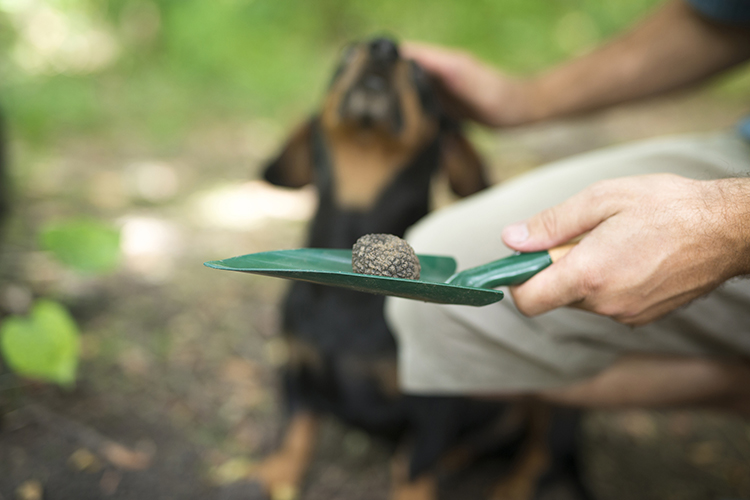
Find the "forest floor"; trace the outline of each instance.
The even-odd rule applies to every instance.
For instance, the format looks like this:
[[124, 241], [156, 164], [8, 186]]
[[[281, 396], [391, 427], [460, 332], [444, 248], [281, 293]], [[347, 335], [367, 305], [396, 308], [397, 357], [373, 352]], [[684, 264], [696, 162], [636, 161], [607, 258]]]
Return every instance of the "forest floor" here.
[[[52, 297], [68, 306], [81, 327], [83, 351], [77, 386], [71, 391], [24, 381], [0, 369], [0, 500], [33, 499], [33, 484], [42, 486], [44, 499], [216, 499], [233, 489], [244, 471], [274, 447], [283, 421], [277, 403], [276, 367], [284, 358], [278, 335], [278, 306], [287, 285], [280, 280], [220, 272], [203, 267], [201, 262], [247, 253], [300, 246], [316, 198], [312, 190], [290, 191], [272, 188], [257, 180], [263, 160], [273, 154], [285, 132], [266, 122], [208, 124], [169, 150], [154, 150], [128, 138], [68, 137], [42, 153], [25, 144], [13, 143], [15, 168], [23, 170], [25, 191], [17, 196], [15, 211], [1, 255], [0, 308], [5, 313], [21, 310], [31, 297]], [[602, 500], [669, 500], [750, 499], [750, 422], [731, 416], [699, 411], [631, 411], [587, 412], [582, 435], [586, 479]], [[708, 98], [678, 96], [587, 117], [497, 133], [480, 132], [473, 135], [491, 167], [492, 180], [497, 183], [538, 165], [592, 149], [665, 134], [702, 132], [731, 127], [742, 111], [735, 103]], [[388, 447], [330, 419], [326, 424], [301, 499], [362, 500], [387, 498], [389, 480]], [[35, 232], [47, 220], [84, 213], [118, 223], [123, 233], [123, 265], [114, 274], [86, 278], [69, 273], [36, 247]], [[486, 464], [458, 476], [445, 478], [442, 500], [476, 498], [498, 473]], [[151, 459], [137, 471], [117, 466], [97, 452], [99, 445], [114, 442]]]

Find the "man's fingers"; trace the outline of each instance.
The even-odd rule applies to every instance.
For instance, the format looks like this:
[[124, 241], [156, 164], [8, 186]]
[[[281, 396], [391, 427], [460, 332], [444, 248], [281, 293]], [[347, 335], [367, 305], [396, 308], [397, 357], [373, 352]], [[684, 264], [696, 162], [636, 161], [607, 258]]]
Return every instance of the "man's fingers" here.
[[528, 316], [535, 316], [563, 306], [569, 306], [611, 317], [614, 320], [629, 326], [641, 326], [656, 320], [677, 308], [686, 304], [711, 290], [710, 286], [695, 290], [690, 290], [652, 304], [643, 309], [641, 304], [633, 302], [632, 298], [618, 290], [607, 287], [606, 280], [612, 278], [596, 257], [604, 251], [595, 247], [584, 240], [567, 255], [523, 284], [510, 289], [518, 310]]
[[611, 181], [603, 181], [589, 187], [558, 205], [545, 210], [524, 221], [506, 227], [502, 234], [505, 244], [518, 251], [528, 252], [548, 249], [567, 242], [576, 237], [592, 229], [617, 212], [614, 195], [615, 191], [611, 187]]
[[585, 298], [587, 291], [587, 287], [596, 287], [595, 278], [590, 278], [581, 271], [579, 266], [581, 249], [579, 245], [560, 260], [522, 284], [511, 288], [510, 290], [517, 308], [525, 315], [530, 316], [538, 315], [556, 308], [577, 303]]
[[415, 60], [429, 72], [437, 75], [441, 77], [447, 76], [453, 72], [456, 65], [457, 52], [451, 50], [427, 44], [411, 42], [406, 42], [401, 45], [401, 53], [404, 58]]

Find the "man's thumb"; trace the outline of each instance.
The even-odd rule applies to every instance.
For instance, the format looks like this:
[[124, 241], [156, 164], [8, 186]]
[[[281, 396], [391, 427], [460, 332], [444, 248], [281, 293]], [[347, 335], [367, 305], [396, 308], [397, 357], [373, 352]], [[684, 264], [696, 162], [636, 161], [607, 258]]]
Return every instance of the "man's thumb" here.
[[518, 222], [505, 227], [501, 235], [506, 245], [515, 250], [526, 252], [545, 250], [567, 242], [580, 235], [592, 229], [611, 215], [603, 205], [596, 202], [592, 195], [591, 190], [587, 189], [577, 194], [560, 204], [540, 212], [524, 221]]

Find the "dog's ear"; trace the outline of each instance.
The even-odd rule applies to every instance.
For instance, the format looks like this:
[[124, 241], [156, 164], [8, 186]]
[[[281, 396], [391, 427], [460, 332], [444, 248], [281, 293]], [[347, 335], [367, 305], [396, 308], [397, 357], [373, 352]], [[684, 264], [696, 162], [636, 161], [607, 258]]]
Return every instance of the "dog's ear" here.
[[313, 119], [310, 119], [295, 130], [276, 158], [270, 161], [264, 169], [263, 178], [272, 184], [285, 187], [297, 188], [305, 186], [313, 181], [313, 162], [312, 135]]
[[440, 150], [440, 168], [447, 172], [450, 185], [453, 191], [461, 197], [469, 196], [489, 186], [485, 176], [485, 169], [481, 157], [463, 134], [458, 124], [452, 121], [441, 125]]
[[435, 90], [435, 81], [419, 64], [412, 60], [409, 60], [409, 66], [411, 79], [418, 96], [423, 112], [429, 116], [439, 116], [440, 112], [440, 105]]

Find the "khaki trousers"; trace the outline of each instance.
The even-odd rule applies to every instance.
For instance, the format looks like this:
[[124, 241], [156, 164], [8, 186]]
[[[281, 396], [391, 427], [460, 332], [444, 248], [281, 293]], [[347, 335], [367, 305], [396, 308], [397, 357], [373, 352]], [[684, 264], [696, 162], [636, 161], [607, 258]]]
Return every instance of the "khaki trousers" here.
[[[399, 365], [402, 388], [407, 393], [458, 394], [479, 394], [552, 388], [580, 381], [608, 367], [623, 354], [637, 352], [733, 358], [750, 357], [750, 279], [732, 279], [710, 294], [649, 325], [633, 329], [595, 314], [563, 307], [531, 319], [517, 312], [509, 293], [500, 303], [482, 307], [431, 304], [388, 297], [385, 312], [399, 344]], [[428, 215], [408, 232], [407, 239], [418, 253], [453, 255], [460, 270], [510, 255], [500, 238], [503, 227], [559, 203], [598, 180], [654, 173], [673, 173], [700, 180], [750, 174], [750, 146], [733, 133], [657, 139], [581, 155], [542, 167]]]

